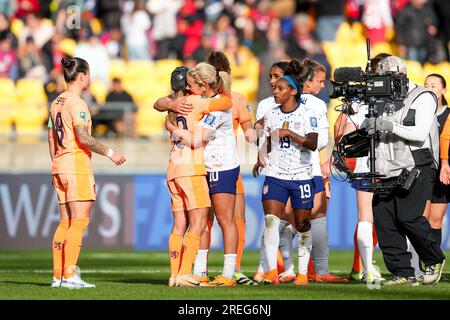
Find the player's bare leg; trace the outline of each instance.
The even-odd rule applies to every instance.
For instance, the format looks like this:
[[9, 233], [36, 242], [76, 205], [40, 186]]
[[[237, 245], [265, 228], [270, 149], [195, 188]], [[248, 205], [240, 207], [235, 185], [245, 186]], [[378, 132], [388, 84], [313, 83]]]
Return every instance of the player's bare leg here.
[[241, 271], [241, 262], [245, 246], [245, 197], [243, 193], [238, 193], [236, 196], [236, 200], [234, 213], [238, 234], [238, 238], [237, 257], [236, 264], [235, 279], [237, 284], [246, 285], [257, 285], [257, 283], [249, 278], [243, 273]]
[[216, 278], [208, 284], [214, 286], [231, 286], [236, 284], [234, 277], [236, 263], [238, 240], [238, 233], [234, 215], [236, 195], [229, 193], [218, 193], [210, 195], [214, 209], [215, 216], [222, 230], [224, 247], [224, 265], [222, 274], [216, 277]]

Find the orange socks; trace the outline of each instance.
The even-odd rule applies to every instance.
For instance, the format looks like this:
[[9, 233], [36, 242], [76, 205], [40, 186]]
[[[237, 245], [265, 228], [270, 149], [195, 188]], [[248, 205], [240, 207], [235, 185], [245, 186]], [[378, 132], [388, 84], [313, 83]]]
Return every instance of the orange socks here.
[[377, 234], [375, 229], [375, 225], [373, 222], [373, 234], [372, 232], [373, 238], [373, 249], [374, 251], [376, 247], [378, 243], [378, 241]]
[[180, 268], [181, 256], [181, 252], [183, 245], [183, 236], [176, 235], [172, 233], [171, 234], [169, 238], [169, 251], [170, 265], [171, 275], [177, 275]]
[[68, 278], [74, 275], [76, 272], [75, 268], [77, 264], [78, 259], [82, 244], [82, 238], [85, 231], [89, 223], [89, 218], [82, 218], [80, 219], [72, 219], [70, 222], [70, 226], [67, 232], [65, 250], [65, 260], [64, 277]]
[[52, 248], [53, 254], [53, 271], [55, 279], [61, 280], [63, 268], [64, 268], [64, 249], [66, 238], [67, 232], [69, 228], [69, 220], [61, 220], [55, 232], [53, 239], [53, 244]]
[[179, 273], [180, 275], [187, 274], [191, 274], [192, 272], [192, 267], [196, 257], [198, 251], [200, 246], [200, 236], [188, 232], [185, 239], [185, 246], [182, 262], [181, 260], [181, 265]]
[[244, 250], [245, 244], [245, 220], [239, 219], [235, 219], [238, 232], [238, 244], [237, 253], [236, 266], [236, 270], [240, 270], [241, 266], [241, 262]]

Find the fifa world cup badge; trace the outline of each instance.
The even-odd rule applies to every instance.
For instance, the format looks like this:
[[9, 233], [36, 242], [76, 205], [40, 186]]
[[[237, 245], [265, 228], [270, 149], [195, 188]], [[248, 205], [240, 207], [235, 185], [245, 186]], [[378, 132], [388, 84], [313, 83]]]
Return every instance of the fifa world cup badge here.
[[289, 121], [284, 121], [282, 125], [282, 129], [289, 129]]

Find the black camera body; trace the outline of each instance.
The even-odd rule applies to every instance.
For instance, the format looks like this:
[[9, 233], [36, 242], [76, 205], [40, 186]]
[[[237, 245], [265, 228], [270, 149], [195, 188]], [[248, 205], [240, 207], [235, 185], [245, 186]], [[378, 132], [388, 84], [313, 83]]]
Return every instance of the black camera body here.
[[402, 101], [407, 97], [408, 91], [408, 78], [404, 74], [397, 72], [388, 72], [382, 75], [376, 74], [372, 72], [365, 72], [359, 67], [345, 67], [341, 68], [337, 68], [334, 73], [334, 81], [331, 81], [331, 84], [329, 88], [329, 94], [331, 98], [343, 97], [350, 100], [355, 99], [362, 101], [366, 101], [370, 98], [381, 99], [388, 99], [394, 101]]

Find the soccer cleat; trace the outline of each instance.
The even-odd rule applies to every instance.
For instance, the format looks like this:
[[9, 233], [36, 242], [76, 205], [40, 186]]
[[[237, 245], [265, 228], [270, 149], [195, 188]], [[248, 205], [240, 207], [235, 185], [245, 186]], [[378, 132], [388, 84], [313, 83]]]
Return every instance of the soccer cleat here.
[[258, 285], [258, 283], [249, 278], [244, 274], [241, 272], [235, 272], [235, 279], [237, 284], [240, 285], [244, 285], [248, 286], [253, 285]]
[[386, 280], [377, 272], [372, 272], [374, 273], [369, 273], [365, 274], [364, 272], [362, 279], [361, 280], [361, 282], [368, 284], [382, 283], [382, 282]]
[[316, 274], [315, 277], [314, 281], [318, 283], [341, 283], [341, 284], [345, 283], [349, 283], [349, 279], [348, 278], [340, 277], [332, 273], [329, 273], [324, 275]]
[[193, 273], [193, 277], [201, 284], [199, 285], [206, 283], [210, 282], [209, 281], [209, 280], [208, 276], [202, 276], [204, 277], [194, 274]]
[[200, 284], [195, 278], [192, 274], [184, 274], [182, 275], [178, 275], [176, 278], [175, 282], [175, 286], [180, 287], [196, 287], [200, 286]]
[[356, 271], [352, 269], [349, 275], [350, 282], [351, 281], [359, 281], [357, 282], [361, 281], [361, 280], [363, 276], [363, 272], [361, 271]]
[[97, 287], [93, 284], [90, 284], [84, 281], [76, 274], [77, 275], [71, 276], [73, 277], [67, 278], [63, 277], [61, 284], [61, 287], [73, 289], [86, 288], [93, 288]]
[[294, 281], [296, 277], [294, 273], [284, 272], [280, 274], [279, 274], [278, 278], [279, 278], [280, 283], [287, 283], [292, 282]]
[[236, 280], [226, 277], [222, 275], [218, 275], [214, 280], [206, 284], [206, 286], [224, 287], [229, 286], [236, 286]]
[[386, 286], [403, 285], [407, 285], [416, 286], [420, 285], [416, 278], [414, 277], [410, 277], [394, 276], [391, 280], [383, 282], [382, 281], [382, 285]]
[[170, 276], [168, 283], [169, 288], [170, 287], [174, 287], [175, 285], [176, 276]]
[[425, 267], [425, 271], [423, 279], [423, 284], [426, 285], [432, 285], [438, 283], [441, 278], [443, 269], [445, 262], [443, 259], [442, 263], [434, 264], [436, 265], [427, 266]]
[[278, 270], [276, 269], [270, 271], [264, 275], [264, 279], [261, 282], [261, 283], [266, 284], [271, 284], [276, 285], [280, 284], [280, 281], [278, 277]]
[[53, 277], [51, 285], [52, 288], [60, 287], [61, 285], [62, 280], [60, 279], [55, 278], [57, 277]]
[[253, 277], [253, 280], [258, 283], [259, 283], [264, 280], [264, 273], [262, 273], [256, 272]]
[[308, 279], [306, 274], [302, 274], [298, 273], [294, 281], [294, 284], [299, 286], [303, 286], [308, 285]]

